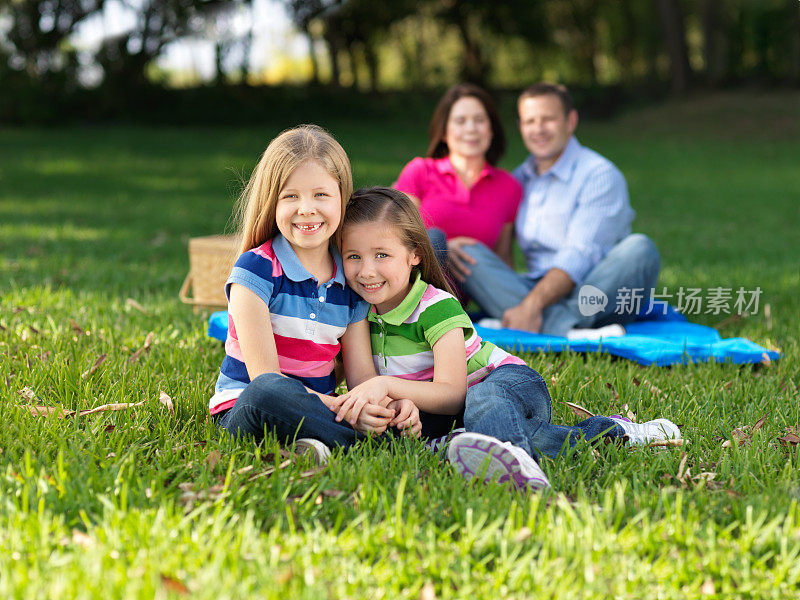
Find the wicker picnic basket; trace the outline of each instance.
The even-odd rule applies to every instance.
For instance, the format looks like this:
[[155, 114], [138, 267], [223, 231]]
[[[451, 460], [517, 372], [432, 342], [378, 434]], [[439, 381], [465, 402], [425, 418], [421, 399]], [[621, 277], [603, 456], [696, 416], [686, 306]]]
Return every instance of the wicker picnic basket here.
[[227, 301], [224, 290], [224, 286], [235, 261], [238, 242], [237, 237], [232, 235], [214, 235], [201, 237], [191, 238], [188, 247], [190, 263], [190, 270], [184, 281], [179, 293], [182, 302], [198, 307], [227, 307]]

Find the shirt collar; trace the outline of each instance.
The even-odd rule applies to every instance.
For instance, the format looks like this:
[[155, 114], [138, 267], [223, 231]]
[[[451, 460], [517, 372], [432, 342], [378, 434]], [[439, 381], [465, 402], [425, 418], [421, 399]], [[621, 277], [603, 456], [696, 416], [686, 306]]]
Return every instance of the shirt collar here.
[[[548, 172], [566, 182], [570, 179], [582, 147], [575, 136], [571, 136], [561, 155]], [[536, 178], [540, 176], [537, 171], [537, 166], [535, 157], [531, 154], [523, 164], [523, 169], [527, 178]]]
[[[307, 270], [303, 265], [288, 241], [280, 232], [273, 240], [272, 247], [276, 257], [281, 265], [284, 274], [292, 280], [298, 282], [304, 281], [310, 279], [316, 280]], [[343, 265], [341, 256], [335, 245], [331, 242], [329, 249], [334, 262], [334, 275], [331, 281], [337, 283], [343, 287], [346, 285], [344, 275]]]
[[[458, 178], [458, 175], [448, 155], [440, 158], [434, 159], [434, 165], [438, 172], [442, 174], [450, 174]], [[495, 168], [487, 161], [484, 164], [483, 168], [475, 182], [476, 183], [483, 178], [490, 176], [493, 174]]]
[[408, 293], [398, 306], [383, 315], [378, 315], [373, 306], [368, 315], [369, 320], [375, 322], [383, 321], [391, 325], [399, 326], [408, 319], [420, 303], [424, 294], [429, 285], [421, 279], [421, 274], [418, 270], [414, 270], [414, 279]]

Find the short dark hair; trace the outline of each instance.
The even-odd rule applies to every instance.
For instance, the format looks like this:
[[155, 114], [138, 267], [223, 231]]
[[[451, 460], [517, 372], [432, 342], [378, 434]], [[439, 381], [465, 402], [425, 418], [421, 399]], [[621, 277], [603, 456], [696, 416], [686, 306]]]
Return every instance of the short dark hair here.
[[447, 124], [453, 105], [460, 99], [466, 97], [474, 97], [482, 104], [489, 118], [492, 131], [492, 140], [486, 154], [486, 161], [494, 167], [503, 155], [506, 149], [506, 139], [496, 107], [490, 95], [480, 87], [470, 83], [462, 83], [451, 87], [445, 93], [434, 110], [429, 129], [429, 144], [426, 155], [430, 158], [441, 158], [449, 155], [449, 150], [443, 139], [445, 135]]
[[574, 108], [573, 100], [567, 88], [564, 85], [541, 82], [533, 85], [523, 90], [518, 99], [518, 104], [524, 99], [530, 97], [536, 97], [546, 95], [556, 96], [561, 102], [565, 115], [568, 115]]

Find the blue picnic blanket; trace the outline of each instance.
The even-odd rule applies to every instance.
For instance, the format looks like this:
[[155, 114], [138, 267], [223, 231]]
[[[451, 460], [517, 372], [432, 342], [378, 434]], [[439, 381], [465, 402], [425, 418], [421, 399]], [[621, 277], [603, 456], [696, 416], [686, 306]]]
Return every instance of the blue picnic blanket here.
[[[721, 362], [730, 361], [736, 364], [759, 363], [765, 360], [777, 360], [780, 356], [778, 352], [763, 347], [745, 338], [732, 338], [722, 339], [718, 331], [708, 326], [691, 323], [673, 307], [657, 301], [642, 310], [637, 321], [626, 326], [626, 336], [596, 340], [568, 340], [564, 337], [545, 335], [510, 329], [493, 329], [476, 325], [477, 332], [483, 339], [517, 352], [559, 352], [567, 350], [578, 352], [602, 352], [630, 360], [643, 365], [664, 366], [712, 361]], [[226, 310], [212, 313], [209, 320], [208, 336], [225, 341], [227, 335], [228, 317]]]

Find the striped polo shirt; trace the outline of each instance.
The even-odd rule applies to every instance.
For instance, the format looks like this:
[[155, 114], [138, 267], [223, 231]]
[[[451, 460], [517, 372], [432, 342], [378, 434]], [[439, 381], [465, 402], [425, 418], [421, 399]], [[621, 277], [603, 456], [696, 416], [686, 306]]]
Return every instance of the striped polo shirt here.
[[[286, 239], [280, 234], [273, 239], [244, 253], [238, 258], [226, 283], [226, 294], [229, 298], [230, 287], [234, 282], [252, 291], [267, 304], [281, 372], [300, 381], [309, 388], [320, 393], [329, 394], [335, 389], [334, 359], [340, 348], [339, 341], [349, 324], [364, 319], [370, 306], [346, 285], [341, 256], [332, 244], [331, 251], [335, 266], [333, 278], [321, 285], [305, 268]], [[226, 356], [222, 364], [216, 386], [216, 392], [209, 402], [210, 412], [214, 414], [232, 407], [241, 392], [250, 381], [243, 359], [234, 322], [229, 314], [228, 333], [225, 345]]]
[[394, 309], [380, 316], [372, 309], [368, 315], [374, 364], [379, 374], [420, 381], [429, 381], [433, 379], [434, 367], [433, 345], [447, 332], [456, 328], [462, 328], [464, 332], [469, 386], [481, 381], [489, 372], [504, 364], [526, 364], [523, 360], [510, 354], [491, 343], [482, 341], [457, 299], [450, 294], [422, 281], [418, 272], [416, 278], [406, 298]]

